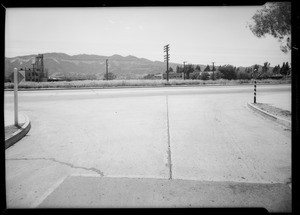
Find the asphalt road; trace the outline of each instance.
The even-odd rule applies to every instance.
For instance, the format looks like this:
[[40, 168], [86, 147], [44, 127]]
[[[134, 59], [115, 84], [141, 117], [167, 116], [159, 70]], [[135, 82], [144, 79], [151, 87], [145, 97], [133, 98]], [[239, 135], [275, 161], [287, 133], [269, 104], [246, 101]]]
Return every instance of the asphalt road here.
[[[31, 130], [22, 140], [6, 150], [6, 174], [7, 204], [9, 208], [22, 207], [35, 207], [41, 204], [69, 175], [122, 178], [138, 178], [206, 181], [211, 182], [225, 182], [270, 184], [275, 183], [286, 184], [291, 182], [291, 134], [290, 130], [251, 111], [246, 104], [253, 101], [253, 86], [218, 86], [116, 89], [27, 91], [19, 91], [19, 111], [28, 115], [31, 121]], [[267, 103], [291, 111], [291, 85], [258, 85], [257, 90], [257, 102]], [[5, 112], [13, 111], [13, 92], [5, 91]]]

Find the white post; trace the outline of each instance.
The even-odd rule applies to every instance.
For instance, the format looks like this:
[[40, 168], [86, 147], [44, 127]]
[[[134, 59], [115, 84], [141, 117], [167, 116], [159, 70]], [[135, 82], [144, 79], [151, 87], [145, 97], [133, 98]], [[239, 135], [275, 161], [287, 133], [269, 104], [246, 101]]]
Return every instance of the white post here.
[[14, 68], [14, 114], [15, 126], [18, 126], [18, 72], [17, 68]]

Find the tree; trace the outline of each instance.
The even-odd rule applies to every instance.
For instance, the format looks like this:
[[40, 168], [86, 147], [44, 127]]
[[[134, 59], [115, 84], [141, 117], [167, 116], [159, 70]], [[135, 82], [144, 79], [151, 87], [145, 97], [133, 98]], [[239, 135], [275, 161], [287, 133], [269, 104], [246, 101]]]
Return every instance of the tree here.
[[189, 77], [190, 73], [193, 73], [195, 69], [194, 70], [194, 65], [190, 64], [186, 64], [188, 65], [185, 65], [185, 69], [186, 77], [187, 79], [191, 78]]
[[194, 80], [195, 79], [199, 79], [200, 75], [199, 72], [194, 72], [190, 74], [190, 79]]
[[280, 68], [280, 66], [278, 65], [274, 67], [272, 73], [273, 71], [274, 76], [275, 75], [279, 74]]
[[169, 67], [169, 72], [174, 72], [172, 67]]
[[238, 78], [237, 77], [236, 71], [235, 71], [233, 66], [231, 65], [225, 65], [221, 67], [220, 66], [219, 70], [222, 74], [224, 79], [230, 79], [228, 80], [234, 79]]
[[255, 36], [260, 37], [264, 36], [267, 34], [271, 35], [276, 38], [278, 38], [278, 40], [281, 44], [280, 47], [283, 52], [286, 53], [291, 50], [291, 2], [273, 2], [269, 3], [266, 3], [261, 10], [258, 10], [252, 18], [255, 24], [249, 24], [248, 26]]
[[286, 66], [284, 61], [283, 64], [281, 68], [280, 69], [280, 74], [285, 76], [286, 74], [286, 68], [285, 70]]
[[259, 69], [259, 65], [255, 64], [252, 70], [253, 71], [252, 74], [253, 79], [254, 78], [258, 78], [260, 75], [258, 71]]
[[266, 62], [265, 62], [263, 67], [262, 68], [261, 77], [266, 78], [267, 78], [272, 74], [268, 74], [269, 66], [270, 68], [270, 63]]
[[209, 78], [209, 73], [207, 72], [202, 72], [200, 76], [200, 79], [203, 80], [208, 80]]
[[[116, 79], [116, 75], [111, 72], [108, 72], [108, 80], [111, 80]], [[105, 72], [103, 80], [107, 80], [107, 75]]]
[[207, 67], [203, 70], [206, 71], [211, 71], [209, 65], [207, 65]]
[[251, 79], [251, 75], [250, 77], [249, 73], [245, 72], [237, 71], [237, 79], [246, 80], [247, 80]]
[[289, 65], [287, 61], [286, 64], [286, 66], [285, 71], [286, 69], [286, 74], [289, 75], [290, 74], [290, 70], [291, 70]]
[[176, 69], [176, 73], [182, 73], [183, 72], [183, 68], [182, 67], [177, 65]]
[[253, 68], [251, 67], [249, 67], [247, 71], [248, 74], [252, 74], [253, 72]]
[[214, 75], [215, 80], [216, 79], [219, 79], [223, 78], [223, 74], [218, 70], [217, 70]]
[[198, 64], [195, 68], [195, 70], [199, 71], [200, 73], [201, 69], [199, 65]]
[[289, 66], [288, 62], [286, 62], [287, 68], [288, 66], [287, 71], [287, 75], [291, 75], [292, 70], [290, 64]]
[[262, 68], [262, 72], [267, 72], [269, 70], [270, 64], [271, 63], [265, 62], [263, 67]]

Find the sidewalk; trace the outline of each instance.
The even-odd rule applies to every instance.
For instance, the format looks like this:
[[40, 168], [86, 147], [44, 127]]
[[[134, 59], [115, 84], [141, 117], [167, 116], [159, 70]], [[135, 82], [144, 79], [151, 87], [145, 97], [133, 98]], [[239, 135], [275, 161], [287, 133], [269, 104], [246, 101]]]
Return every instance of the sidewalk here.
[[248, 102], [247, 104], [249, 108], [250, 108], [257, 113], [272, 120], [289, 128], [291, 128], [291, 118], [292, 114], [291, 111], [282, 109], [275, 106], [270, 105], [266, 103], [254, 103]]
[[5, 122], [4, 120], [5, 128], [5, 147], [6, 149], [17, 142], [18, 141], [27, 134], [31, 127], [29, 118], [24, 114], [20, 113], [18, 113], [18, 126], [15, 126], [14, 117], [14, 112], [12, 111], [6, 111], [8, 110], [4, 111], [4, 116]]
[[[9, 111], [5, 110], [4, 111], [5, 127], [14, 125], [14, 113], [13, 111]], [[20, 126], [23, 122], [24, 125], [26, 119], [25, 118], [24, 114], [20, 113], [18, 115], [18, 121]]]

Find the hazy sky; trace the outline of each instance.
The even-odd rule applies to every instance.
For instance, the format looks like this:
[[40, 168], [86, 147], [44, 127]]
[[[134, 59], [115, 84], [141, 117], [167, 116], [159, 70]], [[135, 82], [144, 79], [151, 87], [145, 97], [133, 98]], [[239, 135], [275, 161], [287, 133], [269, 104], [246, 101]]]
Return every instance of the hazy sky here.
[[285, 54], [279, 48], [280, 44], [276, 39], [270, 36], [263, 38], [256, 38], [247, 26], [255, 12], [262, 6], [222, 6], [218, 7], [147, 7], [85, 8], [7, 8], [6, 13], [5, 40], [5, 56], [9, 57], [52, 52], [62, 52], [70, 55], [83, 54], [92, 54], [108, 56], [119, 54], [123, 56], [131, 55], [152, 60], [164, 61], [163, 45], [170, 44], [170, 62], [179, 63], [185, 62], [196, 64], [209, 64], [213, 61], [217, 65], [231, 64], [235, 66], [250, 66], [254, 64], [262, 64], [267, 61], [273, 66], [286, 61], [291, 62], [291, 53]]

